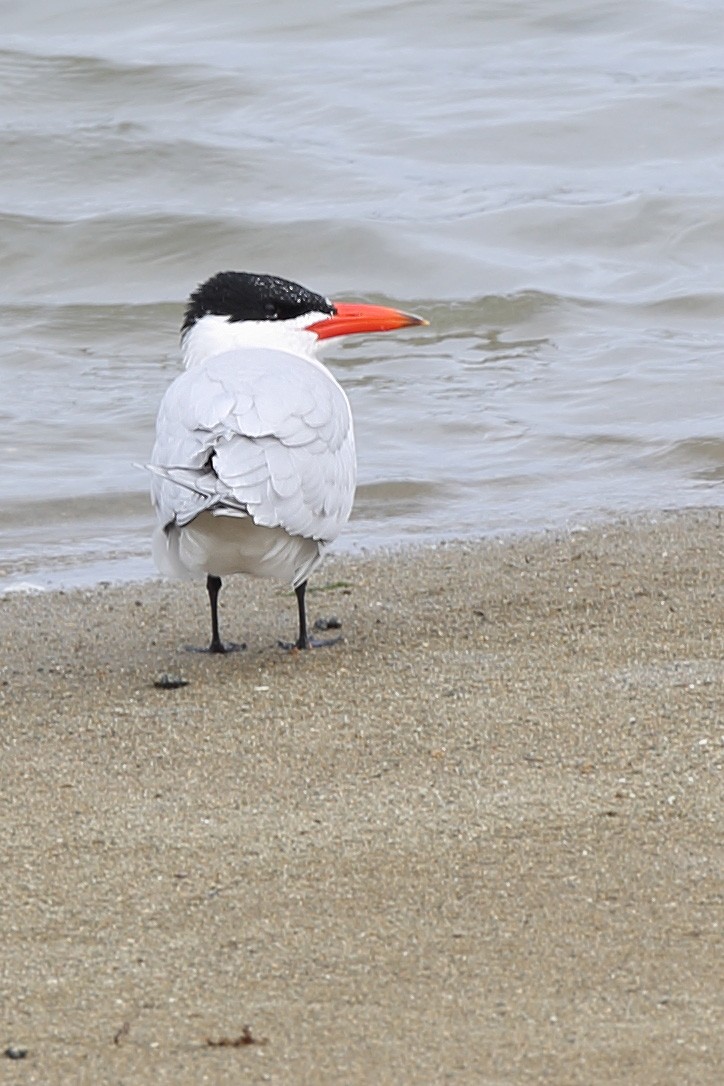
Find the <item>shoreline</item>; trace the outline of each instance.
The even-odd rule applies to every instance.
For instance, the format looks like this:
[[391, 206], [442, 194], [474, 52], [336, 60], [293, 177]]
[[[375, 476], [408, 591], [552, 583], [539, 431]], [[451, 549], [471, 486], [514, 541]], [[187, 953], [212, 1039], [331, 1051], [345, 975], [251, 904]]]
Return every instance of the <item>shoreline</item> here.
[[[3, 1045], [28, 1049], [25, 1059], [5, 1067], [8, 1082], [330, 1083], [502, 1082], [613, 1083], [715, 1082], [721, 1066], [721, 773], [724, 750], [724, 516], [699, 508], [511, 538], [417, 546], [388, 554], [330, 555], [309, 586], [309, 620], [338, 615], [345, 642], [310, 654], [280, 652], [275, 643], [295, 630], [295, 596], [282, 586], [230, 577], [221, 596], [222, 637], [248, 642], [247, 651], [219, 658], [182, 651], [209, 639], [204, 584], [149, 582], [1, 598], [2, 663], [0, 670], [0, 837], [10, 877], [3, 897], [5, 1030]], [[153, 685], [163, 673], [187, 682], [175, 690]]]
[[[719, 507], [697, 502], [658, 507], [652, 505], [588, 509], [575, 516], [559, 511], [559, 517], [489, 527], [485, 532], [471, 530], [456, 536], [409, 531], [377, 543], [379, 536], [390, 530], [387, 519], [371, 521], [367, 528], [361, 527], [354, 517], [331, 547], [324, 562], [347, 559], [397, 557], [409, 551], [453, 545], [472, 546], [526, 539], [537, 540], [573, 532], [603, 529], [610, 525], [645, 523], [675, 516], [711, 512]], [[88, 591], [98, 588], [131, 586], [159, 580], [161, 576], [155, 567], [151, 553], [151, 538], [156, 522], [150, 516], [134, 547], [122, 546], [109, 554], [93, 549], [80, 561], [70, 552], [57, 555], [51, 565], [39, 566], [36, 557], [19, 559], [17, 547], [11, 548], [12, 558], [0, 559], [0, 600], [19, 594]]]

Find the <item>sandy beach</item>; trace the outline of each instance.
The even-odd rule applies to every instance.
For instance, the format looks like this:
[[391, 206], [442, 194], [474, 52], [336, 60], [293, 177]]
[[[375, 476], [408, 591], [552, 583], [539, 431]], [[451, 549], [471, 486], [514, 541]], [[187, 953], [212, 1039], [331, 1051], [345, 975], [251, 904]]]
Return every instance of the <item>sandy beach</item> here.
[[[287, 589], [237, 578], [224, 586], [222, 636], [249, 643], [245, 652], [217, 658], [183, 651], [209, 639], [204, 586], [156, 583], [1, 599], [0, 743], [2, 858], [2, 1081], [7, 1083], [340, 1084], [716, 1084], [722, 1080], [722, 762], [724, 758], [724, 516], [714, 510], [665, 515], [522, 539], [429, 547], [386, 556], [330, 558], [309, 593], [310, 618], [338, 616], [345, 641], [314, 653], [285, 653], [275, 641], [295, 634], [295, 599]], [[154, 685], [165, 674], [187, 682], [172, 690]]]

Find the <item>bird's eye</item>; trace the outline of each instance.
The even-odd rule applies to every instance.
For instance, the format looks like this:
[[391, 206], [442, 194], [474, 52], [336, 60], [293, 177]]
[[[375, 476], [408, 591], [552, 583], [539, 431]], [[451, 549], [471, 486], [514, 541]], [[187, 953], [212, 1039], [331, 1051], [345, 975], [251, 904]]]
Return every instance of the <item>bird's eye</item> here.
[[267, 301], [264, 307], [266, 315], [270, 318], [274, 319], [278, 317], [277, 309], [274, 303], [270, 301]]

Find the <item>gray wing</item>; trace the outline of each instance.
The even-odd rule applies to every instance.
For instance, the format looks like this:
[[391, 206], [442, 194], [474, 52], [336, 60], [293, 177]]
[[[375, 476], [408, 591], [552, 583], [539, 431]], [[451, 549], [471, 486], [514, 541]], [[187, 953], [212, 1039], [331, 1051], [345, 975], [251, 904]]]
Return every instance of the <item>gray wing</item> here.
[[355, 489], [356, 466], [352, 420], [347, 396], [329, 372], [321, 365], [277, 350], [231, 350], [184, 372], [171, 385], [162, 399], [157, 420], [157, 437], [152, 456], [152, 496], [161, 525], [188, 523], [204, 509], [225, 516], [248, 516], [261, 526], [282, 527], [290, 534], [325, 541], [333, 540], [349, 518]]

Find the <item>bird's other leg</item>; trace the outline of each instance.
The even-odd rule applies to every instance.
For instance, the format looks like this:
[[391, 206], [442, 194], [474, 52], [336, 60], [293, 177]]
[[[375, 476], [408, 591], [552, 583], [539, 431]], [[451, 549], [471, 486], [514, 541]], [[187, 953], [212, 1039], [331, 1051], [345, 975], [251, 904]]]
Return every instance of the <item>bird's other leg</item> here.
[[299, 621], [299, 634], [296, 643], [279, 642], [280, 647], [288, 649], [298, 649], [302, 650], [325, 647], [341, 642], [341, 637], [326, 640], [310, 638], [307, 631], [306, 608], [305, 600], [307, 581], [303, 581], [295, 590], [297, 600]]
[[221, 578], [210, 574], [207, 577], [207, 590], [210, 604], [211, 614], [212, 636], [211, 642], [209, 646], [209, 652], [214, 653], [224, 653], [226, 650], [224, 645], [220, 638], [219, 630], [218, 611], [218, 597], [222, 584]]
[[218, 597], [222, 584], [221, 577], [209, 574], [207, 578], [207, 590], [209, 598], [211, 613], [212, 637], [208, 649], [192, 649], [191, 651], [207, 652], [217, 654], [223, 654], [234, 651], [240, 651], [246, 648], [246, 643], [231, 643], [222, 641], [219, 632], [218, 609]]
[[296, 646], [299, 649], [306, 649], [311, 648], [307, 630], [306, 613], [306, 603], [305, 599], [306, 593], [307, 581], [305, 581], [295, 589], [298, 608], [298, 613], [299, 631]]

